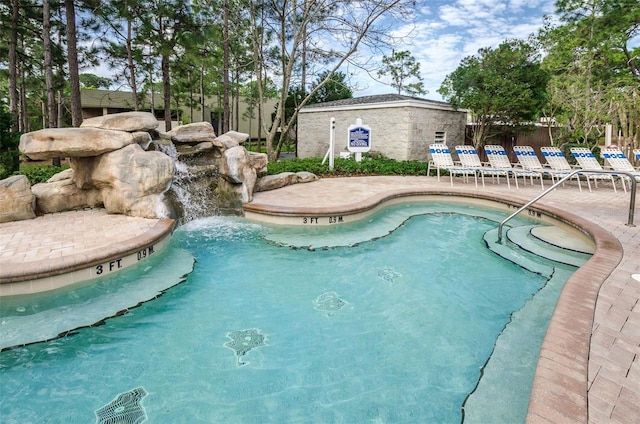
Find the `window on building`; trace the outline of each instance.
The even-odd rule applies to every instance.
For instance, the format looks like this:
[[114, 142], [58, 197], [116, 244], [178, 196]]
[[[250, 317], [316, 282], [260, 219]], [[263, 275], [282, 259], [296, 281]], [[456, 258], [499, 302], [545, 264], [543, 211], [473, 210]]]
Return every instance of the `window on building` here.
[[446, 132], [444, 131], [436, 131], [435, 134], [434, 142], [437, 143], [446, 143]]

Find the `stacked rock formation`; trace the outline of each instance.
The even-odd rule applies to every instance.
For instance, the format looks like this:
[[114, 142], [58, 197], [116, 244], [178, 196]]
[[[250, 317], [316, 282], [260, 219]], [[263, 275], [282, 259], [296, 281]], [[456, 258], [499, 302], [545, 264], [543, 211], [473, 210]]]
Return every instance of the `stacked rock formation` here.
[[[86, 119], [80, 128], [45, 129], [25, 134], [21, 137], [19, 149], [32, 160], [46, 160], [58, 157], [69, 158], [71, 168], [57, 174], [46, 182], [30, 187], [26, 176], [11, 177], [0, 182], [0, 222], [29, 219], [42, 214], [97, 207], [103, 207], [110, 213], [150, 218], [176, 218], [181, 221], [217, 214], [242, 214], [242, 204], [252, 201], [253, 191], [264, 191], [295, 183], [312, 181], [318, 178], [310, 173], [285, 173], [278, 176], [257, 177], [267, 171], [267, 155], [248, 151], [242, 146], [250, 135], [233, 131], [217, 136], [210, 123], [202, 122], [184, 125], [164, 133], [157, 133], [158, 122], [152, 114], [144, 112], [127, 112]], [[193, 215], [194, 205], [199, 206]]]
[[173, 202], [180, 216], [184, 217], [189, 214], [183, 209], [191, 207], [200, 209], [199, 215], [211, 215], [217, 213], [228, 215], [237, 215], [242, 213], [242, 204], [252, 201], [254, 189], [258, 175], [265, 172], [267, 168], [267, 158], [265, 154], [249, 152], [241, 145], [248, 139], [249, 134], [230, 131], [217, 137], [211, 124], [206, 121], [181, 126], [165, 133], [160, 133], [161, 148], [163, 142], [175, 147], [175, 158], [178, 164], [178, 170], [170, 196], [178, 197], [176, 191], [181, 188], [188, 193], [187, 199], [179, 202], [176, 198]]
[[152, 114], [143, 112], [128, 112], [119, 114], [102, 116], [85, 120], [80, 128], [44, 129], [22, 135], [19, 147], [25, 155], [34, 160], [44, 160], [56, 157], [67, 157], [70, 161], [71, 169], [56, 175], [46, 183], [33, 185], [32, 191], [36, 198], [36, 209], [38, 213], [50, 213], [92, 207], [103, 206], [110, 213], [150, 218], [166, 218], [172, 215], [171, 209], [164, 196], [170, 186], [174, 172], [174, 161], [161, 152], [143, 150], [151, 144], [150, 132], [156, 129], [158, 122]]

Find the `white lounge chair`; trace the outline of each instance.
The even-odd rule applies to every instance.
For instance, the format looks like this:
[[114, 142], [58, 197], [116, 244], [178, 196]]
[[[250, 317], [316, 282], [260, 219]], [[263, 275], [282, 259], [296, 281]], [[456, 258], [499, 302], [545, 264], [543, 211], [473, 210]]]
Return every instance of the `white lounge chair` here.
[[[604, 170], [589, 148], [571, 147], [571, 152], [581, 169], [585, 169], [598, 171], [599, 170]], [[601, 174], [593, 173], [584, 173], [584, 174], [589, 186], [589, 190], [591, 191], [591, 187], [590, 180], [593, 180], [597, 184], [597, 180], [607, 180], [611, 181], [615, 193], [617, 191], [615, 184], [614, 175], [605, 173]], [[626, 194], [626, 188], [623, 182], [622, 185]]]
[[509, 190], [510, 188], [509, 173], [504, 170], [491, 168], [490, 166], [484, 166], [480, 160], [475, 147], [468, 145], [457, 145], [455, 148], [457, 154], [460, 162], [463, 167], [467, 167], [475, 170], [481, 177], [483, 188], [485, 187], [485, 175], [489, 175], [499, 183], [501, 175], [505, 177]]
[[640, 170], [640, 149], [634, 149], [633, 152], [636, 162], [636, 167], [634, 167], [638, 170]]
[[464, 182], [468, 182], [469, 175], [474, 177], [476, 189], [477, 187], [477, 175], [474, 169], [461, 166], [457, 166], [452, 159], [450, 151], [447, 145], [442, 143], [438, 143], [434, 144], [431, 144], [429, 148], [431, 159], [428, 165], [427, 175], [434, 166], [437, 171], [437, 177], [440, 182], [440, 170], [444, 170], [448, 172], [450, 177], [451, 186], [453, 186], [453, 178], [456, 174], [462, 176]]
[[539, 160], [535, 150], [530, 146], [514, 146], [514, 151], [521, 167], [527, 170], [540, 172], [551, 177], [553, 183], [555, 183], [556, 177], [558, 180], [570, 173], [572, 171], [562, 170], [557, 170], [550, 168], [545, 168]]
[[[632, 174], [635, 179], [640, 182], [640, 172], [636, 170], [626, 157], [623, 152], [616, 148], [610, 148], [608, 149], [603, 149], [601, 152], [604, 158], [612, 169], [616, 171], [623, 171]], [[624, 188], [624, 181], [631, 178], [624, 174], [618, 175], [621, 179]]]
[[516, 188], [518, 188], [518, 181], [517, 179], [519, 176], [523, 178], [523, 182], [528, 177], [533, 185], [533, 177], [540, 179], [542, 189], [544, 189], [544, 184], [542, 176], [542, 172], [523, 169], [518, 168], [514, 168], [509, 160], [505, 148], [499, 145], [486, 145], [484, 148], [492, 168], [505, 170], [512, 175], [516, 183]]
[[[546, 165], [554, 172], [556, 176], [567, 175], [574, 170], [568, 162], [562, 151], [559, 148], [550, 146], [544, 146], [540, 149], [546, 161]], [[579, 186], [579, 191], [582, 191], [581, 186], [580, 175], [579, 173], [574, 175], [570, 178], [576, 178]]]

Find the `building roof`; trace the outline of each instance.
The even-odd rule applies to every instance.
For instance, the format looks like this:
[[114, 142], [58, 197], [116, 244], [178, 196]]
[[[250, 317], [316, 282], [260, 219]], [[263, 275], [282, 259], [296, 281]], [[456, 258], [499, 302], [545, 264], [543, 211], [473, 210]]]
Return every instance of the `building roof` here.
[[133, 109], [132, 93], [131, 92], [94, 89], [81, 89], [81, 103], [83, 108], [128, 108]]
[[[396, 94], [382, 94], [380, 95], [372, 95], [332, 101], [307, 105], [302, 108], [301, 112], [311, 112], [317, 109], [328, 110], [356, 109], [373, 108], [402, 107], [412, 106], [422, 108], [438, 109], [454, 111], [452, 105], [446, 102], [439, 101], [404, 95]], [[466, 112], [466, 110], [458, 110], [461, 112]]]

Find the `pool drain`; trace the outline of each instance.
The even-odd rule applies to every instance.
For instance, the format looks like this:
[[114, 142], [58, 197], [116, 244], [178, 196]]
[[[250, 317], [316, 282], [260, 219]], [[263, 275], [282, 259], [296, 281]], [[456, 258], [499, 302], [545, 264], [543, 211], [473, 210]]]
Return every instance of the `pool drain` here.
[[258, 347], [264, 346], [266, 338], [263, 334], [260, 334], [260, 329], [253, 329], [232, 331], [227, 333], [227, 337], [231, 339], [231, 341], [224, 343], [224, 346], [235, 351], [237, 362], [237, 366], [243, 366], [249, 363], [242, 361], [242, 358], [250, 351]]
[[111, 402], [100, 408], [94, 411], [97, 418], [96, 424], [137, 424], [145, 422], [147, 419], [145, 408], [141, 405], [141, 400], [148, 394], [143, 387], [139, 387], [123, 393], [116, 396]]

